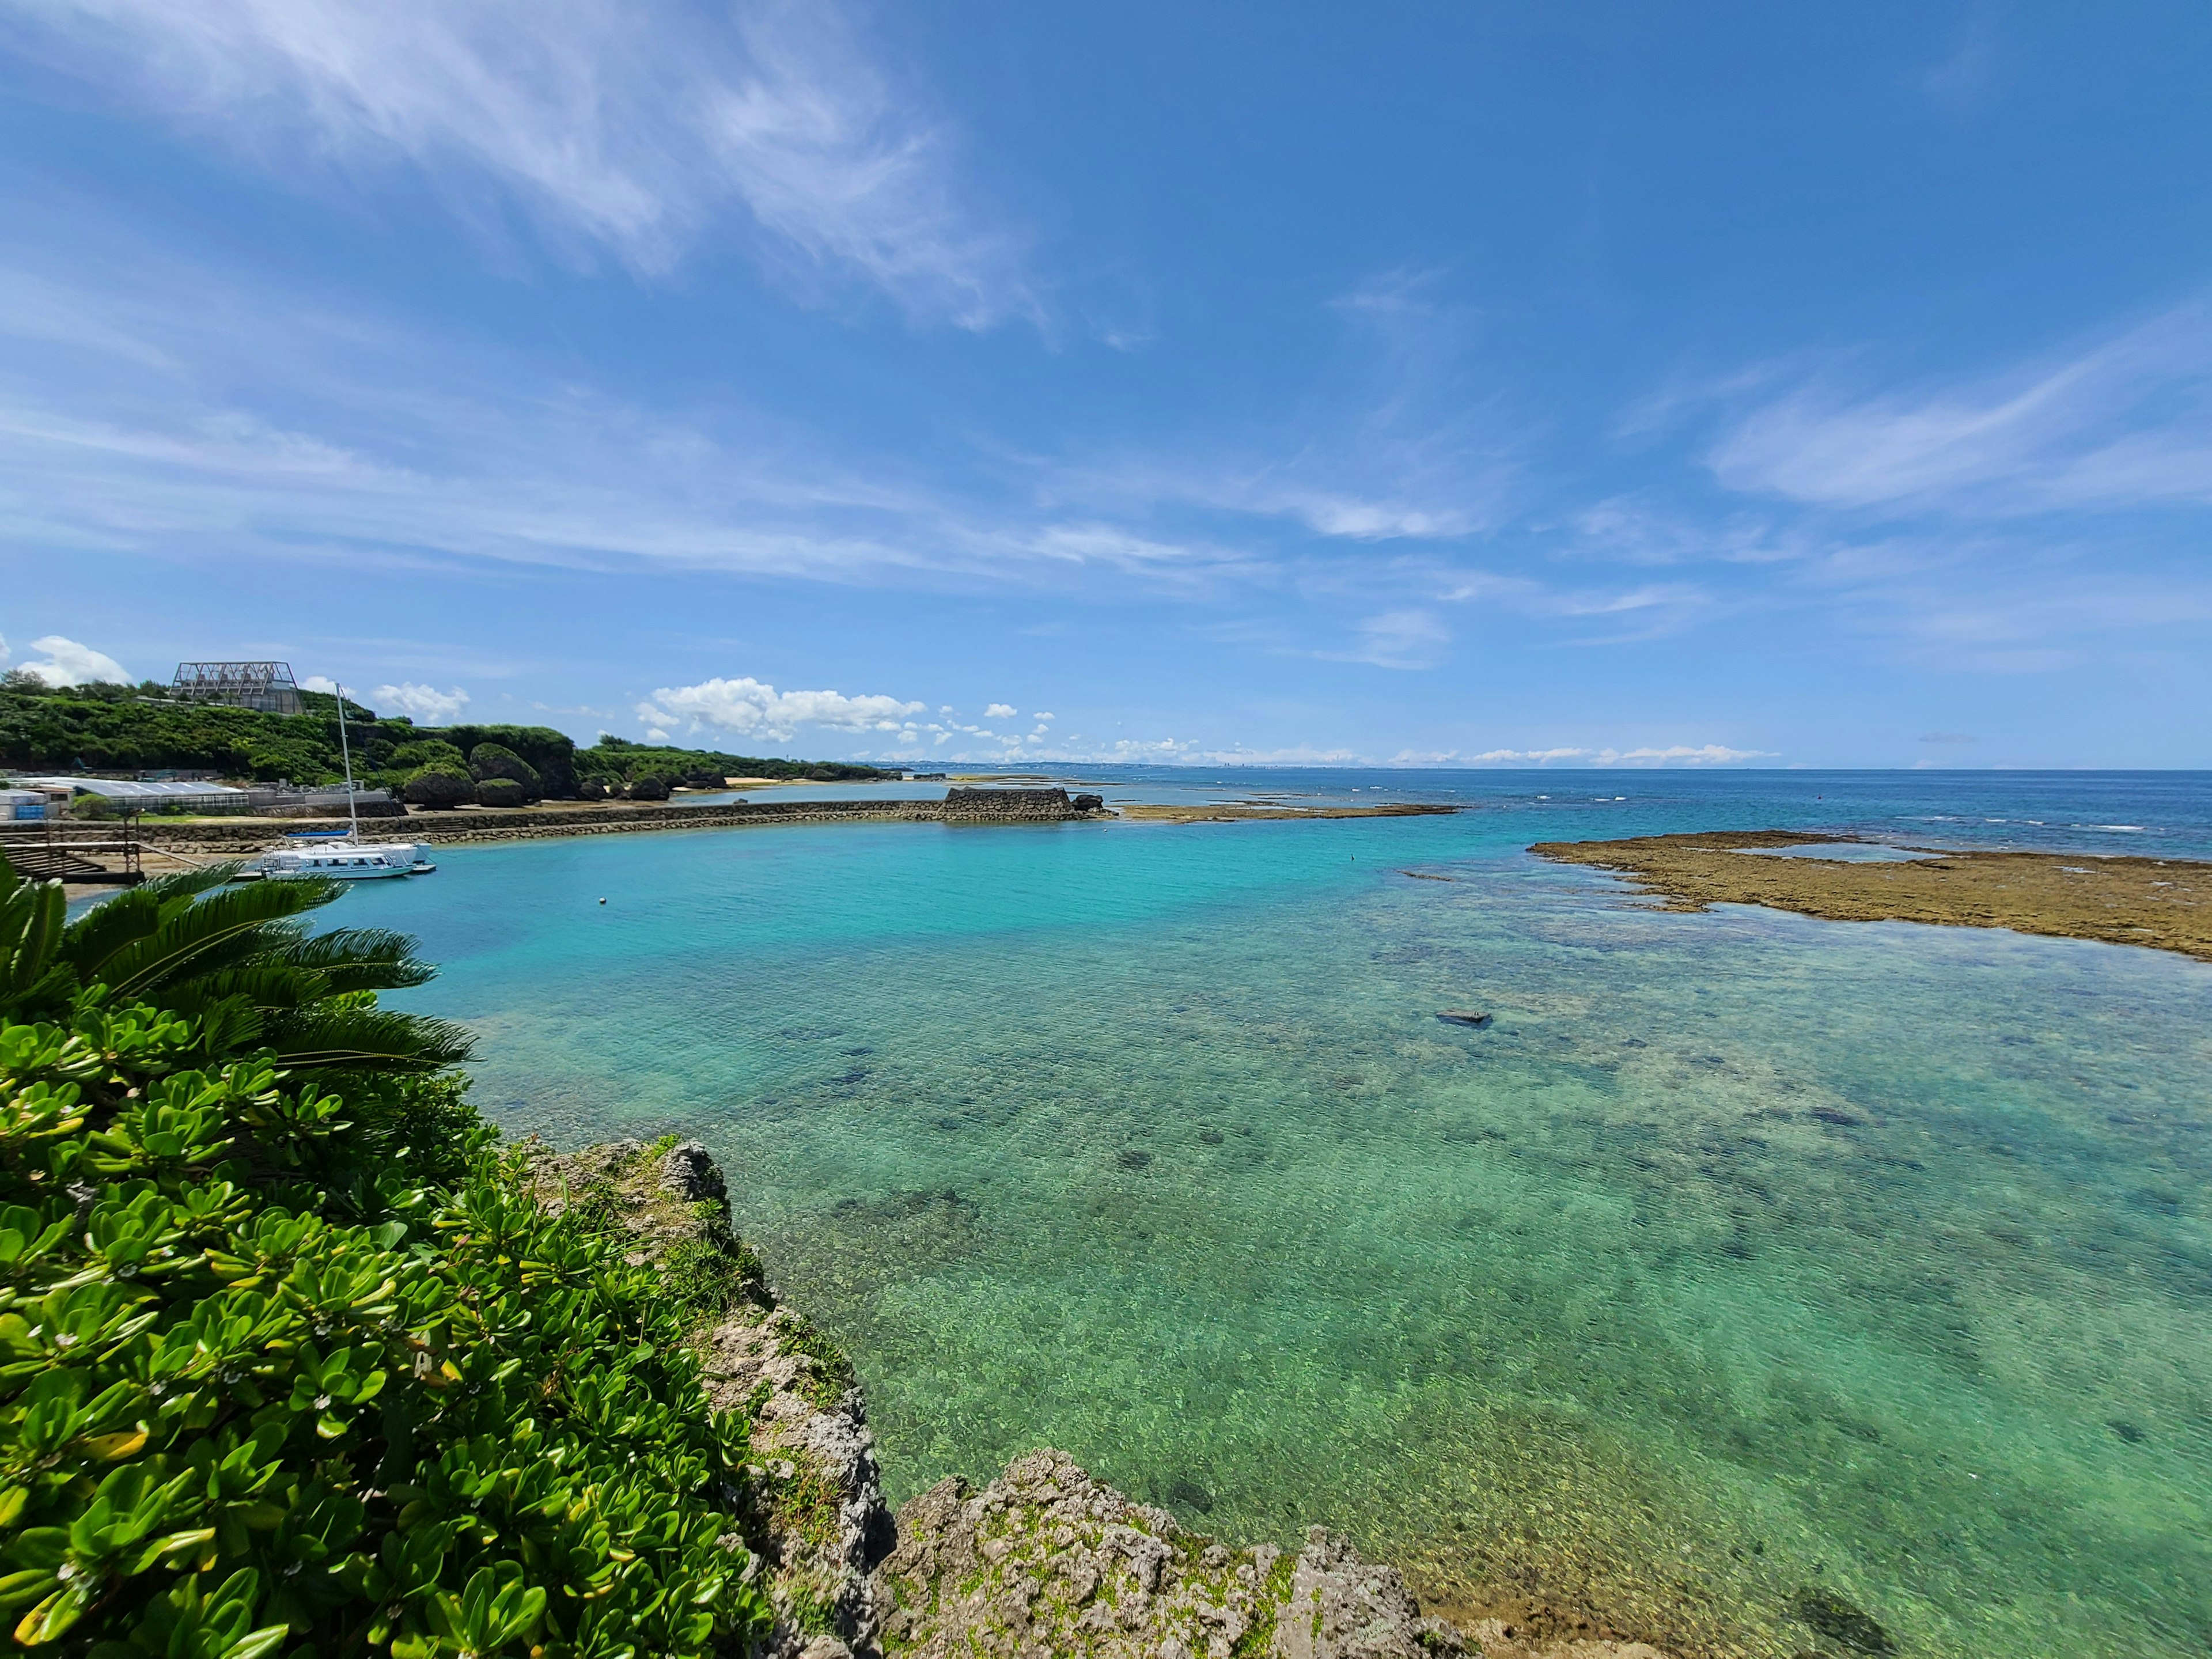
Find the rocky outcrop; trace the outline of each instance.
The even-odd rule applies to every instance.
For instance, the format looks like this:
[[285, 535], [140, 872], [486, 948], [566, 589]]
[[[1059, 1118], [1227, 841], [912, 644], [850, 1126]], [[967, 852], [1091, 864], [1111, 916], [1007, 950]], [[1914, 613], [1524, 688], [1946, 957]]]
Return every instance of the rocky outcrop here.
[[1239, 1551], [1184, 1532], [1168, 1512], [1133, 1503], [1094, 1480], [1064, 1453], [1044, 1449], [1018, 1460], [981, 1492], [951, 1479], [912, 1501], [899, 1514], [897, 1547], [875, 1571], [885, 1652], [920, 1659], [1413, 1659], [1464, 1651], [1457, 1634], [1437, 1621], [1425, 1621], [1395, 1570], [1363, 1564], [1347, 1543], [1317, 1527], [1295, 1557], [1267, 1544]]
[[723, 1174], [701, 1143], [623, 1140], [562, 1156], [534, 1141], [526, 1144], [541, 1205], [556, 1212], [577, 1206], [629, 1231], [638, 1243], [632, 1262], [653, 1265], [696, 1325], [693, 1340], [704, 1363], [708, 1391], [718, 1408], [748, 1411], [753, 1419], [751, 1483], [732, 1498], [744, 1523], [727, 1541], [757, 1556], [778, 1620], [765, 1648], [745, 1659], [821, 1659], [878, 1652], [880, 1622], [869, 1571], [889, 1552], [893, 1534], [862, 1396], [843, 1354], [799, 1313], [778, 1306], [754, 1256], [734, 1236]]
[[[861, 1391], [846, 1358], [798, 1311], [779, 1306], [754, 1256], [732, 1233], [726, 1179], [702, 1144], [670, 1139], [649, 1145], [626, 1139], [562, 1156], [533, 1140], [525, 1144], [540, 1202], [554, 1212], [579, 1207], [634, 1236], [633, 1263], [654, 1265], [693, 1326], [713, 1403], [752, 1417], [750, 1482], [731, 1496], [743, 1524], [726, 1541], [755, 1555], [778, 1619], [765, 1647], [730, 1659], [1435, 1659], [1473, 1651], [1449, 1624], [1424, 1617], [1395, 1569], [1364, 1563], [1346, 1540], [1316, 1527], [1294, 1555], [1267, 1543], [1237, 1550], [1184, 1531], [1167, 1511], [1131, 1502], [1054, 1449], [1030, 1453], [981, 1491], [947, 1480], [890, 1516]], [[1594, 1649], [1543, 1650], [1543, 1659], [1644, 1659], [1649, 1650]]]

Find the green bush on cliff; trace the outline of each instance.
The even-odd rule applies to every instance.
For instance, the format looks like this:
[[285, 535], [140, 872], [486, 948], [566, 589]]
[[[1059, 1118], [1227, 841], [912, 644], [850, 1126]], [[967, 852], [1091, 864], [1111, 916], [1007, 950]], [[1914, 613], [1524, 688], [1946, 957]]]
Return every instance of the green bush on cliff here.
[[477, 744], [469, 753], [468, 766], [472, 776], [480, 783], [496, 779], [515, 782], [529, 797], [535, 798], [540, 793], [541, 781], [538, 773], [515, 751], [498, 743], [486, 742]]
[[444, 810], [467, 804], [475, 799], [476, 784], [464, 767], [440, 763], [424, 766], [409, 776], [402, 793], [406, 803], [435, 810]]
[[404, 1019], [374, 1008], [374, 988], [421, 977], [405, 940], [358, 932], [302, 939], [293, 918], [329, 898], [325, 884], [158, 890], [146, 915], [96, 926], [124, 897], [65, 927], [58, 885], [19, 884], [0, 860], [0, 1627], [21, 1650], [77, 1659], [321, 1659], [388, 1652], [396, 1659], [596, 1659], [702, 1655], [764, 1630], [768, 1608], [720, 1537], [743, 1490], [747, 1425], [709, 1411], [677, 1315], [605, 1227], [539, 1211], [515, 1162], [498, 1157], [451, 1075], [421, 1069], [437, 1045], [326, 1048], [288, 1069], [267, 1040], [270, 1010], [306, 1018]]
[[428, 765], [441, 764], [465, 769], [466, 758], [462, 750], [452, 744], [440, 739], [426, 738], [396, 745], [385, 761], [388, 769], [412, 771]]

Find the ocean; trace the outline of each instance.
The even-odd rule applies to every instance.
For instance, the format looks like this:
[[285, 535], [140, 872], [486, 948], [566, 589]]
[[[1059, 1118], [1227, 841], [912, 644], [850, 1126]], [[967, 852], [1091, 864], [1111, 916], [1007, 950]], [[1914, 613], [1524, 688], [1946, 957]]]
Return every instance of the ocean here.
[[[363, 884], [329, 919], [415, 932], [441, 978], [394, 1001], [475, 1025], [478, 1103], [507, 1128], [562, 1144], [673, 1132], [706, 1141], [729, 1175], [737, 1219], [781, 1288], [854, 1355], [894, 1500], [1049, 1443], [1204, 1533], [1286, 1540], [1313, 1521], [1346, 1531], [1447, 1608], [1552, 1604], [1689, 1654], [1897, 1650], [1910, 1654], [2202, 1655], [2212, 1629], [2212, 964], [2146, 951], [1990, 931], [1822, 921], [1753, 909], [1660, 912], [1604, 873], [1533, 860], [1529, 842], [1730, 826], [1834, 829], [1903, 842], [2212, 858], [2212, 775], [1585, 771], [1525, 773], [1080, 768], [1112, 799], [1458, 800], [1459, 816], [1233, 824], [845, 825], [639, 835], [441, 850], [433, 878]], [[1447, 1007], [1492, 1012], [1482, 1030], [1438, 1022]]]

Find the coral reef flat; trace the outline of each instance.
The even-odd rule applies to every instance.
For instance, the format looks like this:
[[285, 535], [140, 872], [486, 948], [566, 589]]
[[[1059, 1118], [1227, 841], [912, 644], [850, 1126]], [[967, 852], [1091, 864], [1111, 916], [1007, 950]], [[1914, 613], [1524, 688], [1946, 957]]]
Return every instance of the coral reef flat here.
[[1745, 856], [1810, 847], [1881, 846], [1849, 837], [1784, 830], [1697, 832], [1607, 841], [1536, 843], [1530, 850], [1542, 858], [1613, 871], [1663, 896], [1670, 908], [1693, 911], [1722, 902], [1754, 904], [1835, 921], [1900, 921], [1942, 925], [2005, 928], [2029, 933], [2149, 946], [2212, 960], [2212, 864], [2189, 860], [1984, 849], [1903, 848], [1925, 855], [1865, 862], [1814, 856]]
[[1836, 779], [1662, 779], [1687, 805], [1536, 801], [1443, 816], [981, 833], [866, 823], [453, 848], [435, 877], [350, 895], [348, 923], [416, 932], [444, 971], [400, 1004], [467, 1020], [483, 1035], [477, 1096], [505, 1127], [565, 1145], [696, 1135], [726, 1170], [736, 1222], [781, 1292], [851, 1359], [894, 1505], [957, 1477], [978, 1492], [1040, 1446], [1194, 1534], [1296, 1552], [1313, 1523], [1345, 1535], [1493, 1654], [1639, 1642], [1681, 1658], [1858, 1655], [1847, 1638], [1966, 1659], [2186, 1653], [2212, 1626], [2212, 1395], [2209, 965], [2189, 956], [1989, 928], [1853, 925], [1733, 903], [1694, 915], [1633, 899], [1607, 871], [1529, 856], [1529, 842], [1777, 822], [1817, 834], [1966, 835], [1983, 814], [2153, 827], [2099, 840], [2178, 858], [2210, 851], [2187, 802], [2050, 798], [2079, 787], [1882, 781], [1875, 805], [1838, 807]]

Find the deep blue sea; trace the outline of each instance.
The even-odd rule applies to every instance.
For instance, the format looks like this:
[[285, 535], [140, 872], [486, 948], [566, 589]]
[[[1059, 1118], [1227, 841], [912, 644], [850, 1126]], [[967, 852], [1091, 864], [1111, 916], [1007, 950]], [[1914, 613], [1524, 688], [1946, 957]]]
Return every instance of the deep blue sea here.
[[[1989, 931], [1824, 921], [1738, 907], [1688, 915], [1653, 909], [1607, 875], [1530, 859], [1529, 842], [1720, 827], [1831, 829], [1913, 845], [1996, 845], [2212, 858], [2212, 775], [1574, 770], [1537, 773], [1058, 769], [1120, 799], [1460, 800], [1455, 817], [1238, 824], [847, 825], [668, 833], [441, 850], [437, 875], [351, 893], [331, 920], [413, 930], [445, 974], [404, 1003], [469, 1020], [482, 1035], [477, 1097], [507, 1127], [561, 1142], [676, 1131], [707, 1140], [731, 1173], [737, 1217], [783, 1288], [855, 1354], [895, 1498], [1050, 1443], [1204, 1531], [1249, 1539], [1326, 1521], [1402, 1565], [1423, 1594], [1462, 1608], [1548, 1598], [1687, 1654], [1847, 1652], [1804, 1619], [1821, 1595], [1863, 1609], [1905, 1654], [2204, 1655], [2212, 1629], [2212, 964], [2141, 950]], [[1492, 1011], [1486, 1030], [1440, 1024], [1442, 1008]]]

